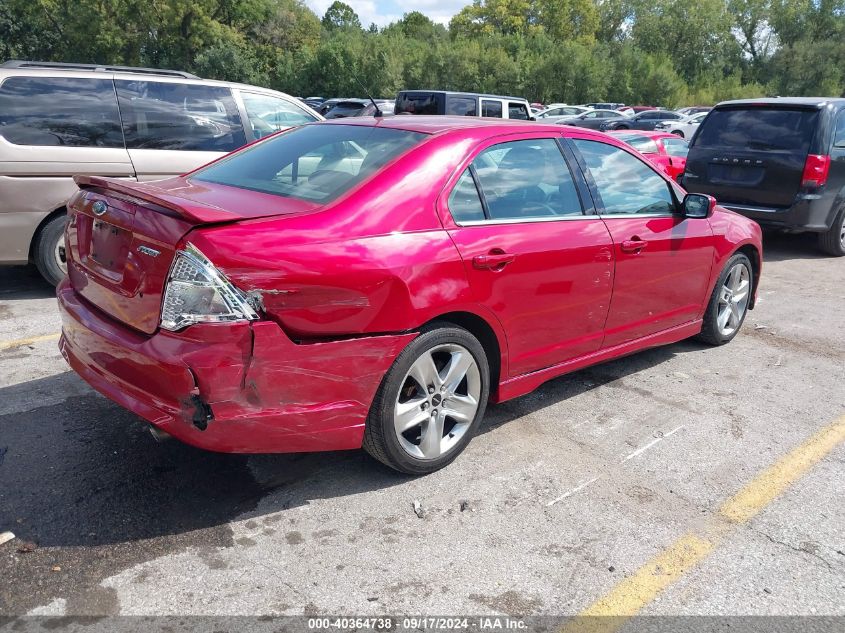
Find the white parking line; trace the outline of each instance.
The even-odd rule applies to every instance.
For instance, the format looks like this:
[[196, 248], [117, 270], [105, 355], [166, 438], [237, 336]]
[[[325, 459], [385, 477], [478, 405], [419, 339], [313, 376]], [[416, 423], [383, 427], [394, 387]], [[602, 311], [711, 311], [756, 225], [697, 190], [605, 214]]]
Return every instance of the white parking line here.
[[583, 489], [589, 485], [597, 481], [601, 477], [596, 477], [580, 484], [562, 495], [551, 501], [547, 503], [547, 508], [567, 498]]
[[682, 429], [686, 425], [682, 425], [666, 433], [628, 455], [622, 460], [623, 463], [641, 454], [650, 448], [664, 439], [669, 437], [677, 432]]

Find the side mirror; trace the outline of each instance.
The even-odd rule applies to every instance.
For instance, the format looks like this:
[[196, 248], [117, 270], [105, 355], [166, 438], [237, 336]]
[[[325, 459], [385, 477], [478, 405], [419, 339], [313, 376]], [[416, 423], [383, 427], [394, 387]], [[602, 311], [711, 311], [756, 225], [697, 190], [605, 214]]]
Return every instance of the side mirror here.
[[704, 194], [690, 193], [684, 197], [682, 205], [683, 215], [688, 218], [705, 218], [710, 217], [715, 209], [717, 203], [716, 199], [712, 196]]

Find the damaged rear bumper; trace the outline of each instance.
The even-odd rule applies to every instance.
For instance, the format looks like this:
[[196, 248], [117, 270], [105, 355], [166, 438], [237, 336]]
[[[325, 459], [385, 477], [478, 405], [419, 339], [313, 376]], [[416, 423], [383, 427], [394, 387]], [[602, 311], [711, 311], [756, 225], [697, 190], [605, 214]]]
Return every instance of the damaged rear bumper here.
[[386, 370], [416, 333], [366, 337], [300, 345], [291, 341], [276, 323], [264, 321], [194, 325], [179, 333], [160, 331], [152, 335], [142, 334], [108, 317], [79, 297], [65, 280], [57, 290], [62, 322], [61, 352], [72, 368], [97, 391], [187, 444], [214, 451], [244, 453], [303, 452], [360, 448], [371, 402]]

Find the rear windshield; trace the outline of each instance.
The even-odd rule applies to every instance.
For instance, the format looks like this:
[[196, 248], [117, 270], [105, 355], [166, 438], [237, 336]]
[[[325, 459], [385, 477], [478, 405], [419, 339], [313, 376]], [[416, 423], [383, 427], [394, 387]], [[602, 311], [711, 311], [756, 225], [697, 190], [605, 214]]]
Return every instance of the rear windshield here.
[[192, 179], [220, 184], [318, 203], [330, 202], [380, 169], [389, 162], [420, 142], [426, 135], [409, 131], [352, 125], [306, 125], [270, 139], [215, 163], [193, 175]]
[[700, 128], [694, 142], [696, 147], [754, 150], [787, 150], [804, 154], [808, 153], [818, 114], [818, 110], [782, 109], [759, 107], [745, 109], [719, 109], [712, 111]]
[[436, 93], [399, 93], [395, 103], [395, 114], [405, 113], [423, 115], [437, 115], [441, 113], [440, 102], [443, 96]]

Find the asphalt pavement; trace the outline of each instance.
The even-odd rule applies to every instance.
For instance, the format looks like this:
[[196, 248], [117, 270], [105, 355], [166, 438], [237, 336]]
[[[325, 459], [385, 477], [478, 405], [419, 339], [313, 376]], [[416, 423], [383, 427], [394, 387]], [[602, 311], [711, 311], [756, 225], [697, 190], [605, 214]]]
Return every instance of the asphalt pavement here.
[[414, 479], [393, 473], [360, 451], [298, 455], [237, 456], [204, 452], [175, 442], [156, 443], [141, 419], [96, 394], [69, 370], [56, 348], [59, 323], [53, 292], [30, 267], [0, 269], [0, 532], [12, 530], [16, 538], [0, 546], [0, 615], [235, 614], [454, 614], [565, 615], [626, 610], [655, 615], [845, 615], [845, 380], [845, 260], [820, 256], [807, 236], [769, 236], [759, 303], [732, 344], [717, 349], [688, 341], [630, 356], [551, 381], [528, 396], [489, 408], [480, 433], [454, 465], [430, 476]]

